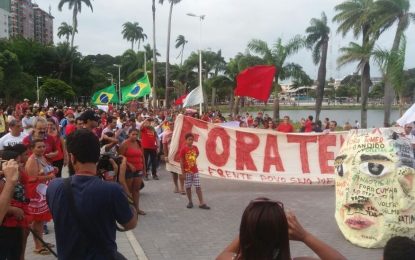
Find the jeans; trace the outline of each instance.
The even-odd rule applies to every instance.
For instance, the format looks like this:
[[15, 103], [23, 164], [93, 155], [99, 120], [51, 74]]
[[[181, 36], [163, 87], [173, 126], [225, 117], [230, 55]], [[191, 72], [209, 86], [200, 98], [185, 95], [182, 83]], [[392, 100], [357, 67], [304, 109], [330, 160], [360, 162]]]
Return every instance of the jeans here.
[[144, 149], [144, 155], [147, 174], [148, 176], [148, 172], [151, 164], [151, 172], [153, 176], [157, 176], [157, 150], [155, 149]]

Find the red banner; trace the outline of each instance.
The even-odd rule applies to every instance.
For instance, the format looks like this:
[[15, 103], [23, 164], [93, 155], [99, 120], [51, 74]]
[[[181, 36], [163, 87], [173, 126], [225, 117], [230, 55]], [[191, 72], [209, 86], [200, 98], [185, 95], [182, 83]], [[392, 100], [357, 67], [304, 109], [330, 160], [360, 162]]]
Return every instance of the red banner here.
[[176, 119], [175, 127], [168, 157], [167, 170], [180, 173], [180, 162], [178, 153], [181, 147], [185, 142], [185, 135], [192, 132], [195, 137], [194, 144], [200, 152], [197, 162], [200, 173], [214, 177], [237, 180], [273, 183], [334, 185], [334, 159], [344, 141], [345, 132], [339, 132], [327, 134], [316, 133], [308, 134], [301, 134], [297, 133], [287, 134], [269, 130], [245, 128], [227, 128], [181, 115]]

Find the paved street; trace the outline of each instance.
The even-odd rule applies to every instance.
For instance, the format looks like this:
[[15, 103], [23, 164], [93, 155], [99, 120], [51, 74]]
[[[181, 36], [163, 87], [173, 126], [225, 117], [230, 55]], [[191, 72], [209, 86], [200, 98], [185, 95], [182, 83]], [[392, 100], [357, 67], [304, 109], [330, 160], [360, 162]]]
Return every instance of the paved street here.
[[[213, 208], [209, 211], [202, 210], [197, 207], [190, 209], [185, 208], [187, 201], [185, 196], [173, 193], [171, 177], [169, 173], [162, 172], [160, 181], [147, 181], [141, 197], [141, 208], [147, 212], [146, 216], [140, 217], [138, 227], [133, 231], [148, 258], [152, 260], [174, 259], [193, 260], [199, 259], [203, 260], [214, 259], [221, 250], [237, 235], [243, 210], [251, 199], [261, 196], [267, 197], [284, 202], [285, 208], [294, 211], [304, 227], [323, 240], [338, 249], [349, 259], [358, 260], [381, 259], [382, 250], [376, 249], [364, 249], [354, 246], [345, 240], [335, 224], [334, 215], [334, 187], [286, 186], [236, 182], [213, 179], [202, 179], [202, 187], [207, 203]], [[294, 242], [291, 246], [292, 256], [313, 256], [312, 252], [300, 243]], [[198, 202], [195, 197], [194, 202]]]
[[[382, 249], [363, 249], [352, 245], [343, 238], [334, 221], [334, 187], [300, 186], [287, 186], [237, 182], [202, 178], [202, 186], [206, 201], [213, 208], [209, 211], [202, 210], [197, 207], [197, 197], [194, 198], [195, 208], [191, 209], [186, 208], [187, 201], [185, 196], [173, 193], [171, 177], [169, 173], [162, 170], [159, 181], [150, 180], [142, 191], [141, 202], [141, 208], [147, 212], [147, 216], [140, 216], [138, 226], [133, 232], [149, 260], [207, 260], [214, 259], [233, 238], [237, 235], [243, 210], [251, 199], [261, 196], [267, 197], [284, 202], [285, 208], [295, 212], [303, 226], [317, 236], [342, 252], [348, 259], [357, 260], [373, 260], [381, 259]], [[119, 249], [128, 259], [138, 259], [125, 233], [117, 233], [117, 241]], [[310, 250], [300, 243], [294, 241], [291, 245], [292, 256], [315, 256]], [[36, 256], [32, 253], [33, 247], [32, 237], [30, 235], [25, 259], [55, 259], [52, 257]], [[49, 224], [52, 233], [45, 236], [45, 241], [54, 242], [53, 225]]]

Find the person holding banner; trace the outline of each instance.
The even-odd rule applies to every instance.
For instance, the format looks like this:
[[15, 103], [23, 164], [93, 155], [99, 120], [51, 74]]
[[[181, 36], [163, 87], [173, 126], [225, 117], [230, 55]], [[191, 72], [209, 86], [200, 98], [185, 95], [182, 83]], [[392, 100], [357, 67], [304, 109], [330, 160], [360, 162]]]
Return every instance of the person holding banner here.
[[[249, 260], [253, 259], [258, 260], [266, 260], [270, 259], [281, 260], [291, 260], [289, 240], [301, 241], [322, 259], [339, 260], [347, 259], [333, 248], [323, 242], [304, 229], [298, 221], [295, 215], [291, 213], [286, 214], [282, 203], [278, 201], [274, 201], [267, 198], [258, 198], [251, 201], [245, 210], [242, 216], [239, 235], [215, 260]], [[301, 259], [314, 259], [316, 258], [301, 257]]]

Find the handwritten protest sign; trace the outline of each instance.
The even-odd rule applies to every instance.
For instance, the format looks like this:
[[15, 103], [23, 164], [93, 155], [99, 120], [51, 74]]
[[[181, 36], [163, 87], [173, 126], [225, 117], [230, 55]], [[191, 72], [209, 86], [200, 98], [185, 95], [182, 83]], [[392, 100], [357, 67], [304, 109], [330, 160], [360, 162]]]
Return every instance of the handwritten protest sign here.
[[390, 238], [396, 236], [405, 236], [414, 238], [415, 234], [415, 182], [414, 155], [412, 147], [408, 139], [397, 133], [400, 129], [383, 128], [385, 129], [355, 130], [350, 131], [335, 161], [336, 171], [336, 209], [335, 216], [338, 226], [347, 240], [359, 246], [370, 248], [383, 247]]
[[202, 174], [225, 179], [272, 183], [334, 185], [334, 160], [344, 140], [345, 132], [325, 134], [300, 134], [296, 133], [290, 134], [280, 133], [273, 130], [267, 130], [244, 128], [228, 128], [198, 120], [190, 117], [179, 115], [176, 120], [172, 140], [168, 157], [167, 170], [180, 173], [180, 161], [178, 152], [185, 141], [184, 136], [188, 133], [193, 133], [195, 137], [194, 145], [198, 147], [200, 154], [197, 160], [199, 171]]

